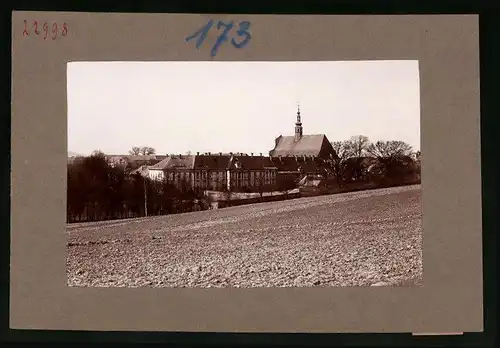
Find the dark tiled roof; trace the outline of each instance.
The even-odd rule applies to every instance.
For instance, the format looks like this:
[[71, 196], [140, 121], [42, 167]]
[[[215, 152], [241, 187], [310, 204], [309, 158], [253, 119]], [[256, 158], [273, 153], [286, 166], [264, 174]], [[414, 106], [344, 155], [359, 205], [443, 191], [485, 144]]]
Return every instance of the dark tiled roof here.
[[156, 160], [156, 155], [128, 155], [124, 157], [129, 161], [145, 161]]
[[304, 135], [296, 142], [294, 136], [281, 136], [276, 139], [277, 143], [274, 149], [270, 151], [270, 155], [275, 156], [282, 155], [280, 156], [295, 155], [318, 156], [323, 148], [324, 140], [328, 141], [324, 134], [315, 134], [311, 135]]
[[237, 156], [233, 156], [233, 160], [231, 163], [231, 168], [239, 168], [251, 170], [255, 170], [263, 168], [275, 168], [275, 166], [269, 157], [265, 156], [252, 156], [244, 155], [240, 156], [236, 155]]
[[167, 156], [166, 158], [152, 166], [148, 169], [155, 170], [179, 169], [192, 169], [194, 166], [194, 162], [195, 156], [189, 155], [178, 155], [174, 156]]
[[[115, 160], [124, 159], [130, 162], [137, 162], [142, 161], [146, 162], [149, 161], [160, 160], [166, 157], [167, 156], [147, 155], [106, 155], [105, 157], [109, 160]], [[158, 158], [161, 157], [163, 158]]]
[[231, 156], [227, 154], [220, 155], [199, 155], [195, 156], [196, 158], [194, 162], [194, 168], [197, 169], [223, 170], [228, 169], [228, 167]]
[[265, 156], [231, 155], [227, 154], [213, 154], [209, 155], [180, 155], [168, 156], [163, 160], [148, 168], [154, 170], [183, 169], [197, 169], [220, 170], [233, 169], [240, 168], [250, 170], [256, 170], [264, 168], [275, 168], [275, 166], [269, 157]]

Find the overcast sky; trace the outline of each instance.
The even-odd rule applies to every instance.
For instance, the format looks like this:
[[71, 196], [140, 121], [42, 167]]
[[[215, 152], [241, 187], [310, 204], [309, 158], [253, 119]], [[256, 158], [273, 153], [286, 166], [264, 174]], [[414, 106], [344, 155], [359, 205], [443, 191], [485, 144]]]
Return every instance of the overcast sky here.
[[326, 134], [330, 141], [344, 140], [359, 134], [368, 136], [372, 140], [404, 140], [415, 149], [420, 149], [420, 103], [418, 61], [342, 61], [336, 62], [68, 62], [68, 151], [86, 155], [97, 149], [109, 154], [127, 154], [132, 146], [149, 146], [155, 148], [158, 154], [196, 152], [227, 152], [266, 153], [274, 147], [274, 138], [280, 135], [293, 135], [298, 101], [300, 105], [304, 134]]

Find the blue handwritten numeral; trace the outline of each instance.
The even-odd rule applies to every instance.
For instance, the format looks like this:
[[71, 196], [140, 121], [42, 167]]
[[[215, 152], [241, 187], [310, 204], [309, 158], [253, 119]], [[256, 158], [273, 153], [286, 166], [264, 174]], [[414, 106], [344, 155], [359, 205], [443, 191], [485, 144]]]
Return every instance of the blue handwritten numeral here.
[[187, 37], [186, 37], [185, 41], [188, 42], [198, 36], [199, 36], [196, 42], [196, 48], [199, 49], [204, 41], [208, 32], [211, 28], [213, 26], [213, 22], [211, 19], [206, 25], [199, 30], [193, 34]]
[[213, 57], [216, 55], [220, 45], [228, 39], [228, 35], [229, 31], [233, 28], [234, 25], [232, 21], [228, 23], [225, 23], [221, 21], [219, 21], [217, 27], [217, 29], [221, 30], [221, 27], [225, 27], [221, 35], [219, 35], [211, 51], [211, 56]]
[[237, 48], [242, 48], [246, 46], [249, 42], [251, 39], [251, 35], [248, 31], [250, 27], [250, 22], [246, 21], [242, 21], [239, 26], [239, 30], [237, 30], [237, 35], [240, 36], [245, 36], [245, 39], [243, 40], [239, 43], [237, 43], [233, 37], [232, 41], [231, 41], [233, 46]]
[[[251, 23], [247, 21], [242, 21], [239, 25], [236, 31], [236, 35], [242, 39], [238, 42], [235, 38], [231, 38], [231, 43], [234, 47], [239, 49], [243, 48], [248, 45], [252, 37], [249, 31]], [[212, 48], [210, 53], [212, 57], [216, 56], [219, 48], [224, 42], [228, 41], [230, 32], [234, 26], [233, 20], [227, 23], [220, 21], [217, 24], [217, 29], [219, 30], [223, 29], [222, 33], [218, 36], [215, 43]], [[213, 20], [211, 20], [196, 32], [189, 36], [185, 38], [186, 43], [197, 37], [196, 44], [196, 49], [199, 49], [203, 43], [210, 29], [214, 26]]]

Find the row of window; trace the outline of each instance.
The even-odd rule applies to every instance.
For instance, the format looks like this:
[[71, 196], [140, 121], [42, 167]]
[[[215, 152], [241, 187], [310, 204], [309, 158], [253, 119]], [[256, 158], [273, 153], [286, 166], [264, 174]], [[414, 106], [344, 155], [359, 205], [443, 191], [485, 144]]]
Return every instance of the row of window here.
[[[161, 172], [155, 173], [151, 173], [152, 177], [159, 178], [166, 177], [170, 181], [175, 181], [183, 179], [187, 179], [196, 183], [206, 182], [208, 180], [222, 183], [227, 181], [226, 173], [221, 171], [217, 172], [169, 172], [165, 173]], [[251, 171], [247, 172], [231, 172], [231, 180], [239, 182], [244, 181], [251, 183], [255, 183], [257, 179], [263, 178], [265, 182], [269, 182], [276, 176], [276, 172], [266, 171], [262, 172], [256, 171]]]

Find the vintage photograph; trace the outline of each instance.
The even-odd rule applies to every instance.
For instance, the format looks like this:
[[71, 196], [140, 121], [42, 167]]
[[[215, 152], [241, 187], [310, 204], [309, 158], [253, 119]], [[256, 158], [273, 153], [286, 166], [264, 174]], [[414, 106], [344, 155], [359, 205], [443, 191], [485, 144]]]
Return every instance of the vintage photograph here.
[[67, 206], [67, 285], [78, 287], [233, 287], [240, 288], [265, 287], [423, 286], [420, 127], [420, 99], [419, 66], [416, 60], [375, 61], [240, 62], [71, 62], [67, 65], [68, 127]]

